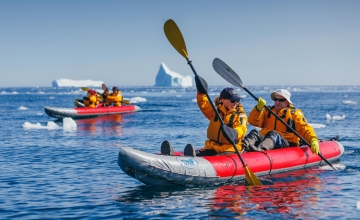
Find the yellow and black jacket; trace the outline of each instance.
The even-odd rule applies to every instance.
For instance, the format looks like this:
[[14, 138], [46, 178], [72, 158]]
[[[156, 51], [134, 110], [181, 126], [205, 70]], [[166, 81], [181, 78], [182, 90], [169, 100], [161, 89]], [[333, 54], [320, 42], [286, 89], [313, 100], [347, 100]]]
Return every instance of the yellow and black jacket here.
[[[205, 117], [209, 119], [209, 123], [207, 131], [207, 136], [208, 140], [205, 141], [205, 145], [202, 149], [211, 149], [215, 150], [219, 154], [225, 152], [236, 152], [232, 145], [228, 142], [222, 133], [220, 129], [221, 124], [210, 104], [205, 94], [197, 93], [197, 102], [200, 109]], [[236, 109], [228, 110], [224, 107], [222, 103], [215, 102], [215, 104], [220, 116], [225, 124], [232, 128], [236, 130], [238, 134], [238, 138], [235, 145], [241, 153], [242, 147], [242, 140], [245, 136], [247, 131], [247, 118], [246, 113], [242, 107], [241, 102]]]
[[106, 100], [106, 105], [110, 105], [114, 104], [116, 106], [121, 106], [122, 104], [123, 99], [122, 92], [118, 91], [117, 94], [111, 94], [107, 95]]
[[[260, 133], [265, 136], [269, 131], [274, 130], [276, 131], [284, 138], [289, 142], [290, 146], [299, 146], [300, 138], [288, 128], [269, 111], [265, 108], [261, 111], [257, 110], [256, 105], [250, 113], [248, 120], [251, 125], [261, 128]], [[304, 115], [300, 109], [296, 109], [292, 104], [290, 106], [277, 111], [273, 105], [270, 109], [275, 113], [285, 122], [297, 132], [301, 136], [308, 142], [313, 138], [318, 139], [312, 126], [308, 124], [306, 119]]]

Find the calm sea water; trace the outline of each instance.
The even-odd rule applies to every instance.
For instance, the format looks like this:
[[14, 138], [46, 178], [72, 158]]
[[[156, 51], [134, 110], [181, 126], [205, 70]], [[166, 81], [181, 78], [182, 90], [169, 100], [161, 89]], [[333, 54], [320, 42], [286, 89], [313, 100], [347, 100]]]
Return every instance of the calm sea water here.
[[[121, 87], [125, 97], [135, 104], [141, 107], [141, 111], [135, 113], [76, 120], [77, 129], [62, 130], [62, 122], [47, 116], [44, 111], [43, 106], [72, 107], [74, 99], [84, 96], [85, 92], [72, 88], [0, 88], [0, 170], [0, 211], [2, 219], [61, 219], [65, 218], [84, 219], [142, 219], [177, 218], [200, 219], [226, 218], [233, 219], [243, 218], [252, 219], [264, 218], [329, 219], [349, 219], [360, 218], [360, 145], [360, 87], [287, 87], [292, 93], [292, 99], [296, 106], [302, 110], [320, 138], [329, 138], [339, 135], [340, 141], [345, 146], [345, 152], [339, 163], [346, 168], [336, 171], [325, 169], [309, 169], [262, 177], [260, 178], [274, 184], [260, 187], [246, 188], [243, 182], [213, 187], [185, 188], [160, 188], [147, 186], [123, 173], [116, 163], [120, 147], [128, 146], [152, 153], [159, 152], [162, 140], [169, 140], [177, 151], [182, 151], [186, 143], [191, 143], [197, 148], [201, 148], [206, 138], [207, 120], [200, 112], [195, 101], [196, 88]], [[269, 94], [278, 87], [248, 87], [255, 95], [265, 98], [271, 104]], [[256, 103], [251, 96], [239, 89], [240, 94], [244, 97], [243, 104], [248, 114]], [[218, 95], [223, 87], [209, 87], [210, 94], [213, 99]], [[40, 123], [41, 128], [25, 129], [21, 126], [26, 122], [33, 124]], [[61, 129], [49, 129], [47, 122], [55, 122]]]

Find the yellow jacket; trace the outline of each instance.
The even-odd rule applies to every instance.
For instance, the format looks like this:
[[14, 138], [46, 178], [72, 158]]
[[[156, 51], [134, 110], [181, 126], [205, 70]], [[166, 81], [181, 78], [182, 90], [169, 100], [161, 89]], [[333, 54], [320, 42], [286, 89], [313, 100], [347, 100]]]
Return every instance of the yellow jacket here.
[[118, 91], [117, 94], [109, 94], [106, 98], [106, 105], [111, 105], [113, 102], [115, 106], [121, 106], [122, 104], [123, 99], [122, 92]]
[[95, 92], [94, 96], [92, 93], [88, 92], [86, 98], [84, 98], [84, 105], [87, 107], [96, 108], [99, 103], [100, 99]]
[[[275, 130], [283, 137], [289, 142], [290, 146], [298, 146], [301, 139], [297, 136], [270, 112], [264, 108], [261, 112], [255, 106], [250, 113], [248, 119], [250, 124], [257, 127], [261, 127], [260, 134], [266, 135], [270, 130]], [[308, 124], [306, 119], [304, 115], [300, 109], [296, 109], [292, 104], [288, 107], [277, 111], [274, 106], [269, 108], [276, 114], [285, 122], [291, 127], [301, 136], [308, 142], [313, 138], [318, 139], [313, 128]]]
[[[205, 94], [197, 93], [197, 102], [200, 109], [205, 117], [209, 119], [209, 123], [207, 131], [207, 136], [208, 140], [205, 141], [205, 145], [203, 149], [211, 149], [215, 150], [219, 154], [225, 152], [236, 152], [232, 145], [226, 139], [223, 135], [220, 129], [221, 121], [217, 119], [216, 114], [212, 108]], [[247, 118], [246, 113], [243, 109], [240, 102], [236, 110], [228, 110], [224, 107], [222, 103], [215, 103], [221, 118], [226, 125], [232, 124], [230, 127], [236, 130], [238, 134], [238, 141], [236, 144], [236, 146], [241, 153], [242, 147], [242, 138], [244, 138], [247, 131]]]

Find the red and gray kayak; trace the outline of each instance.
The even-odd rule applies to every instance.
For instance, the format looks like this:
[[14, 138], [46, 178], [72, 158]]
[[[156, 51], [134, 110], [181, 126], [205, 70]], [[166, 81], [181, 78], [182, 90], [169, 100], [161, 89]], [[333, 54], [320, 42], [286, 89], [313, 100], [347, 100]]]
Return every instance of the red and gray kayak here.
[[90, 108], [86, 107], [78, 108], [67, 108], [49, 107], [45, 106], [44, 109], [45, 111], [50, 117], [59, 118], [59, 119], [67, 117], [76, 118], [86, 118], [100, 116], [104, 115], [117, 114], [127, 113], [139, 111], [141, 107], [134, 105], [125, 105], [121, 106], [110, 106], [104, 107]]
[[[197, 157], [186, 157], [180, 152], [176, 152], [174, 156], [169, 156], [149, 153], [128, 147], [121, 147], [118, 157], [118, 164], [123, 172], [145, 184], [162, 186], [179, 185], [201, 186], [208, 185], [216, 185], [245, 179], [245, 170], [239, 159], [237, 154], [211, 156]], [[242, 156], [249, 169], [257, 176], [261, 176], [271, 174], [312, 167], [327, 165], [318, 155], [313, 154], [308, 146], [286, 148], [260, 152], [253, 152], [243, 153]], [[337, 141], [330, 140], [320, 142], [320, 149], [323, 156], [330, 162], [334, 162], [339, 160], [344, 151], [343, 145]]]

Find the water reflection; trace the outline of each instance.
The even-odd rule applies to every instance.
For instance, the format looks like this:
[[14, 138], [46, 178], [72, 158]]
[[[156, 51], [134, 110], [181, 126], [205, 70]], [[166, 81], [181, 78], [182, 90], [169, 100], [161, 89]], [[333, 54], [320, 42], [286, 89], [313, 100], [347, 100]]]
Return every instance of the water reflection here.
[[258, 187], [246, 187], [243, 181], [235, 184], [219, 186], [190, 188], [186, 187], [171, 188], [167, 187], [154, 187], [144, 186], [133, 188], [126, 192], [121, 193], [115, 200], [118, 206], [122, 208], [127, 207], [128, 212], [136, 211], [133, 209], [138, 209], [138, 205], [143, 205], [148, 204], [147, 208], [152, 207], [152, 204], [157, 204], [157, 206], [149, 209], [158, 209], [165, 210], [171, 206], [177, 214], [177, 217], [185, 217], [195, 209], [205, 210], [204, 214], [208, 217], [225, 217], [229, 218], [270, 216], [274, 218], [281, 217], [307, 219], [317, 216], [321, 208], [321, 204], [319, 204], [320, 196], [325, 184], [319, 175], [323, 170], [301, 170], [272, 175], [268, 181], [273, 181], [274, 185], [266, 185]]
[[319, 200], [317, 193], [323, 186], [322, 180], [316, 175], [322, 171], [314, 170], [301, 170], [273, 175], [272, 177], [274, 184], [260, 187], [247, 187], [242, 184], [230, 185], [226, 185], [218, 187], [215, 193], [214, 200], [214, 204], [211, 205], [214, 210], [215, 211], [233, 212], [243, 216], [249, 212], [263, 212], [283, 215], [284, 214], [289, 217], [302, 218], [307, 218], [309, 214], [306, 210], [310, 210], [315, 206], [316, 206]]
[[89, 131], [90, 136], [97, 135], [110, 135], [121, 136], [123, 133], [122, 129], [122, 125], [123, 115], [121, 114], [116, 114], [112, 115], [109, 115], [91, 118], [75, 120], [78, 126], [78, 130], [85, 131]]

